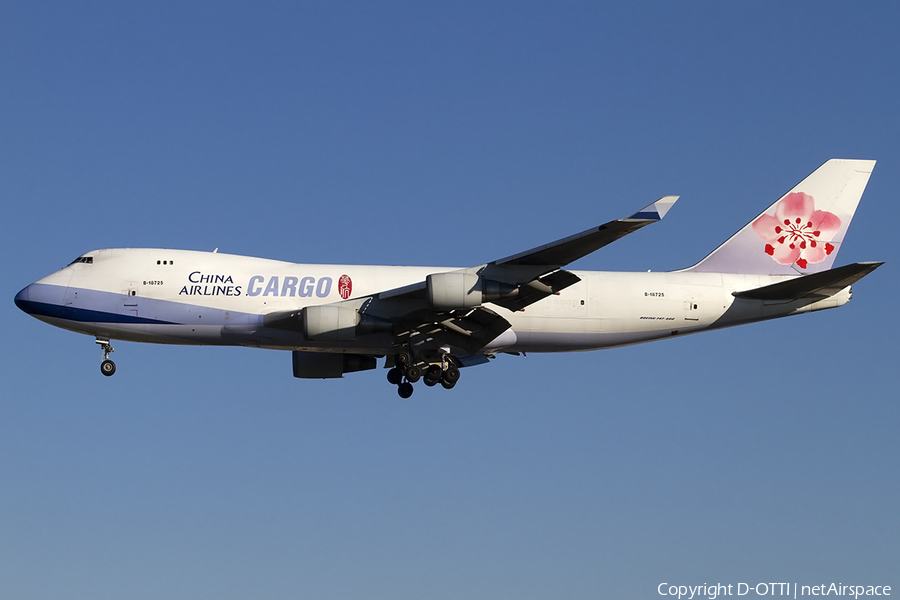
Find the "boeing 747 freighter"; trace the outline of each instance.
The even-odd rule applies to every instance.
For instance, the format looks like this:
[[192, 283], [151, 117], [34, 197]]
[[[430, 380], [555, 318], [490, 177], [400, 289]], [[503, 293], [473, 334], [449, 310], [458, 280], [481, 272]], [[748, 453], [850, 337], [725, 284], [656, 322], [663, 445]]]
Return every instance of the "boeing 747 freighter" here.
[[851, 298], [850, 286], [882, 264], [876, 261], [832, 267], [876, 161], [831, 159], [697, 264], [675, 272], [596, 272], [569, 270], [564, 267], [614, 241], [662, 219], [678, 198], [665, 196], [632, 215], [512, 256], [466, 268], [300, 264], [212, 252], [159, 249], [101, 249], [83, 254], [66, 267], [23, 288], [14, 299], [20, 309], [46, 323], [94, 337], [103, 350], [101, 373], [110, 377], [117, 369], [110, 357], [112, 339], [165, 344], [228, 345], [291, 350], [295, 378], [338, 378], [347, 373], [375, 369], [381, 357], [389, 379], [403, 399], [412, 396], [414, 382], [453, 388], [460, 377], [460, 368], [487, 362], [499, 354], [582, 351], [623, 346], [841, 306]]

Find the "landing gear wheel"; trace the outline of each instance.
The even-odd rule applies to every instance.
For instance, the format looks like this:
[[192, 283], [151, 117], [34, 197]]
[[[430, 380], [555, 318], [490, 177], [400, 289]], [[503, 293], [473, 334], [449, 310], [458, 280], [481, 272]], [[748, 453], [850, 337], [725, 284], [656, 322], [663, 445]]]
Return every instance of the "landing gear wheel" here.
[[108, 377], [113, 375], [116, 371], [115, 363], [111, 360], [109, 358], [110, 353], [114, 352], [113, 348], [110, 344], [108, 339], [98, 337], [95, 341], [101, 348], [103, 355], [103, 360], [100, 366], [101, 373]]
[[444, 379], [442, 379], [440, 383], [446, 389], [451, 389], [456, 385], [456, 381], [449, 382]]
[[425, 372], [423, 381], [426, 385], [430, 387], [436, 385], [441, 379], [442, 375], [442, 371], [440, 367], [436, 365], [431, 365]]
[[396, 356], [396, 361], [399, 365], [404, 366], [408, 365], [412, 360], [410, 353], [406, 352], [401, 352]]
[[407, 381], [411, 383], [415, 383], [420, 379], [421, 375], [421, 371], [418, 366], [413, 365], [408, 367], [405, 374]]
[[113, 375], [116, 371], [116, 367], [115, 363], [111, 360], [107, 359], [102, 362], [100, 366], [100, 370], [103, 375], [108, 377]]
[[406, 399], [411, 397], [413, 393], [414, 389], [412, 384], [408, 382], [402, 382], [398, 387], [398, 395], [402, 398]]
[[403, 374], [402, 370], [396, 367], [389, 369], [387, 374], [387, 378], [388, 382], [394, 385], [398, 385], [402, 382]]
[[442, 383], [449, 384], [449, 388], [446, 384], [444, 387], [448, 389], [452, 388], [460, 378], [460, 372], [458, 368], [454, 366], [450, 366], [443, 372], [442, 379]]

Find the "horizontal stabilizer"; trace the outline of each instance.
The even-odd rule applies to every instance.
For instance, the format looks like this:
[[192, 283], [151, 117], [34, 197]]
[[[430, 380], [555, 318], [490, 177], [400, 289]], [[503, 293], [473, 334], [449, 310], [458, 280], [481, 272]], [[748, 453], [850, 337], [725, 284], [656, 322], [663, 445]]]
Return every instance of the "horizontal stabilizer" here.
[[793, 300], [813, 296], [828, 297], [833, 295], [856, 282], [883, 264], [883, 262], [861, 262], [840, 267], [745, 291], [732, 293], [735, 298], [758, 300]]

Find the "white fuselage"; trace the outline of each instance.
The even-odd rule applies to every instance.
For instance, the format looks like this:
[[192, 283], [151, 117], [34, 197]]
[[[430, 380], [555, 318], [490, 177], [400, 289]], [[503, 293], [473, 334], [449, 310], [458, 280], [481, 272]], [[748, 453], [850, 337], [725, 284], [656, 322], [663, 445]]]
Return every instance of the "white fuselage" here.
[[[31, 314], [53, 325], [101, 338], [169, 344], [236, 345], [292, 350], [310, 350], [386, 354], [390, 352], [390, 335], [374, 334], [339, 343], [309, 341], [300, 332], [264, 327], [264, 315], [370, 295], [423, 281], [428, 274], [450, 271], [454, 268], [301, 264], [209, 252], [149, 249], [112, 249], [90, 252], [92, 263], [77, 262], [30, 285], [17, 296], [17, 302], [27, 303]], [[573, 271], [581, 281], [516, 313], [495, 305], [487, 305], [513, 325], [485, 348], [484, 352], [567, 352], [613, 347], [839, 306], [850, 298], [850, 287], [827, 299], [771, 302], [737, 299], [731, 294], [788, 279], [782, 276], [681, 272], [638, 273]]]

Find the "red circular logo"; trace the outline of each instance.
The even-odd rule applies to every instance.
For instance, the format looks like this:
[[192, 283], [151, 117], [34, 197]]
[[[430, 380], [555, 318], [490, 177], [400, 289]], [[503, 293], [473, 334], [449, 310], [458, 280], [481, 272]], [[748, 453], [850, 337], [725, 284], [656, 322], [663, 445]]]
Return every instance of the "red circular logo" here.
[[352, 280], [348, 275], [344, 274], [339, 278], [338, 289], [340, 296], [345, 300], [349, 298], [351, 294], [352, 290]]

